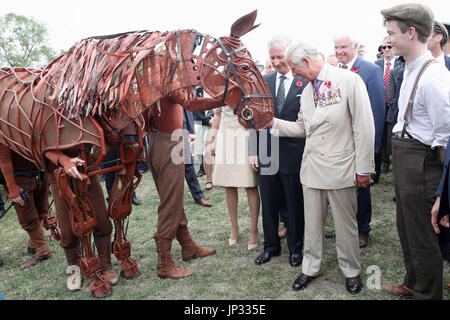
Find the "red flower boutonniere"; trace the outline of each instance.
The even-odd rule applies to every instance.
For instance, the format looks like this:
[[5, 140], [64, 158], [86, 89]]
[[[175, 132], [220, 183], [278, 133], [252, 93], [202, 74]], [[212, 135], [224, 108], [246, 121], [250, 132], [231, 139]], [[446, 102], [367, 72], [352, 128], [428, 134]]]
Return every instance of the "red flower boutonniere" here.
[[299, 81], [296, 82], [296, 86], [298, 87], [302, 87], [303, 86], [303, 82], [299, 80]]
[[331, 81], [328, 81], [327, 84], [326, 84], [328, 89], [330, 89], [332, 84]]
[[352, 70], [353, 72], [357, 73], [359, 70], [359, 68], [357, 67], [353, 67]]

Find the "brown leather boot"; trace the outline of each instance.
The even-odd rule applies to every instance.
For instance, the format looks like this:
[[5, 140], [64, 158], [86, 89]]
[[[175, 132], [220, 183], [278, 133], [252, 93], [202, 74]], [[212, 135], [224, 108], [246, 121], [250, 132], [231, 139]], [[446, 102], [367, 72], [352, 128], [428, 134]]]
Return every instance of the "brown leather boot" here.
[[100, 262], [102, 272], [113, 269], [111, 259], [111, 235], [102, 236], [94, 235], [94, 239], [95, 245], [97, 249], [98, 255]]
[[413, 290], [409, 288], [404, 284], [400, 284], [402, 285], [387, 285], [382, 288], [382, 291], [386, 292], [394, 296], [404, 298], [411, 298], [413, 294]]
[[51, 249], [47, 243], [45, 237], [44, 231], [42, 227], [43, 226], [39, 226], [35, 229], [27, 232], [29, 235], [31, 241], [36, 247], [36, 251], [32, 258], [27, 261], [19, 267], [23, 270], [30, 267], [35, 265], [40, 262], [49, 258], [52, 257], [52, 253]]
[[180, 226], [177, 232], [176, 236], [182, 248], [182, 257], [184, 261], [187, 261], [199, 257], [203, 257], [215, 254], [217, 249], [205, 249], [198, 246], [192, 239], [189, 232], [187, 226]]
[[158, 254], [158, 261], [157, 270], [159, 278], [168, 278], [177, 279], [193, 275], [194, 271], [186, 270], [176, 265], [171, 256], [171, 249], [172, 239], [167, 239], [159, 237], [155, 232], [154, 237]]

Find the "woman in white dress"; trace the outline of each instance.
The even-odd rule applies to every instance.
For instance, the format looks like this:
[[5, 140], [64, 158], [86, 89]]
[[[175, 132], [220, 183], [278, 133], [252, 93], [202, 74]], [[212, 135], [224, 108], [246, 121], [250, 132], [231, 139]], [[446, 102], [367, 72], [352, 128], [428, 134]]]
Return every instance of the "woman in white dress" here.
[[212, 124], [210, 146], [212, 155], [214, 155], [213, 184], [218, 186], [222, 186], [226, 188], [226, 201], [231, 223], [231, 232], [229, 240], [229, 246], [233, 245], [237, 243], [239, 234], [238, 215], [237, 211], [238, 205], [238, 187], [244, 187], [246, 192], [251, 217], [250, 232], [248, 243], [248, 250], [252, 250], [258, 246], [258, 219], [260, 207], [260, 199], [257, 184], [257, 174], [251, 167], [249, 163], [248, 152], [248, 140], [249, 132], [240, 125], [237, 118], [228, 106], [215, 109], [215, 113]]

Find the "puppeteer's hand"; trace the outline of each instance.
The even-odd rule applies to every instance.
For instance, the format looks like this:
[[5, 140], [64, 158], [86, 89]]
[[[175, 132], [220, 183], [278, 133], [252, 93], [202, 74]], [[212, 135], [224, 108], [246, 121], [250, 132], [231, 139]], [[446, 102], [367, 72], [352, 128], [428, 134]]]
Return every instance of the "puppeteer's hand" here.
[[[11, 201], [18, 204], [22, 206], [24, 206], [25, 202], [21, 195], [19, 194], [20, 195], [16, 197], [11, 199]], [[21, 190], [22, 192], [22, 189]]]
[[83, 166], [85, 162], [81, 159], [77, 157], [73, 158], [70, 158], [66, 156], [62, 157], [60, 157], [59, 161], [62, 166], [63, 166], [64, 170], [67, 174], [73, 178], [81, 180], [83, 180], [83, 179], [80, 173], [77, 168], [79, 166]]
[[362, 188], [366, 188], [373, 182], [370, 175], [362, 175], [356, 174], [356, 181], [357, 187]]

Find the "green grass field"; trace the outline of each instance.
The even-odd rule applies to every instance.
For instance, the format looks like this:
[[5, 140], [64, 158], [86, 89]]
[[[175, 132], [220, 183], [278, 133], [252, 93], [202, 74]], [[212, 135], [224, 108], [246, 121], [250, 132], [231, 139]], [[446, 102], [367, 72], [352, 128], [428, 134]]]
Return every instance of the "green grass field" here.
[[[174, 259], [180, 266], [196, 271], [193, 276], [178, 280], [159, 278], [156, 273], [157, 255], [153, 235], [156, 231], [158, 198], [151, 174], [147, 171], [136, 193], [143, 202], [142, 206], [135, 207], [129, 220], [128, 235], [132, 245], [132, 258], [137, 260], [141, 275], [131, 281], [121, 278], [118, 285], [113, 288], [113, 295], [105, 299], [137, 300], [144, 299], [205, 300], [384, 300], [395, 299], [377, 288], [389, 283], [401, 283], [404, 275], [403, 261], [395, 224], [395, 209], [392, 174], [382, 175], [381, 182], [372, 188], [372, 230], [368, 246], [361, 251], [362, 277], [364, 286], [359, 295], [351, 296], [345, 289], [345, 280], [338, 266], [334, 239], [325, 239], [321, 275], [305, 290], [298, 292], [292, 291], [292, 283], [301, 271], [301, 267], [295, 268], [289, 266], [286, 240], [282, 240], [282, 254], [263, 266], [254, 265], [254, 260], [263, 250], [263, 235], [261, 215], [259, 219], [260, 244], [256, 250], [247, 251], [249, 228], [249, 212], [244, 189], [239, 191], [239, 216], [240, 236], [238, 244], [232, 247], [228, 245], [230, 226], [225, 200], [225, 189], [217, 187], [205, 193], [207, 199], [214, 205], [210, 208], [203, 208], [194, 202], [186, 185], [185, 190], [185, 207], [193, 240], [202, 246], [217, 248], [217, 253], [212, 256], [187, 262], [182, 262], [180, 246], [175, 240], [171, 249]], [[6, 264], [0, 268], [0, 291], [6, 300], [90, 300], [89, 281], [84, 277], [81, 291], [69, 292], [66, 288], [66, 262], [63, 251], [58, 242], [50, 242], [54, 257], [24, 271], [20, 271], [20, 265], [30, 257], [27, 253], [27, 234], [21, 229], [13, 208], [0, 222], [0, 255]], [[444, 263], [444, 282], [450, 281], [450, 265]], [[333, 229], [332, 220], [328, 217], [325, 230]], [[120, 272], [120, 265], [114, 256], [113, 264], [116, 271]], [[450, 299], [450, 293], [444, 289], [444, 299]], [[203, 189], [205, 183], [205, 176], [199, 180]]]

